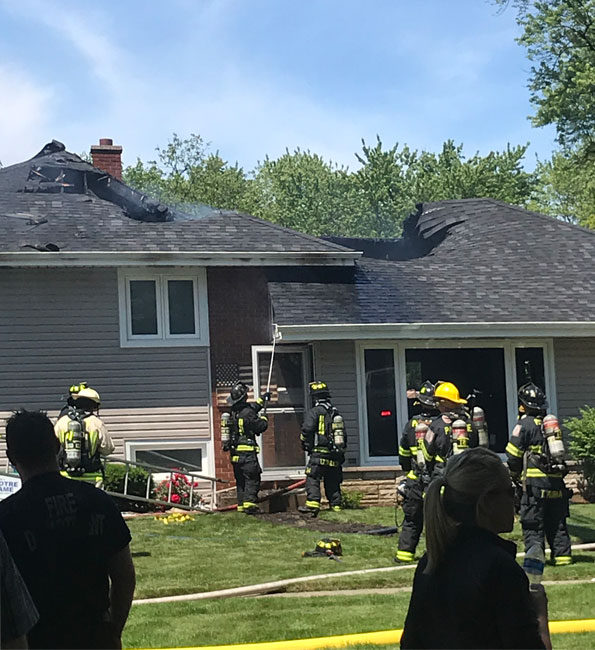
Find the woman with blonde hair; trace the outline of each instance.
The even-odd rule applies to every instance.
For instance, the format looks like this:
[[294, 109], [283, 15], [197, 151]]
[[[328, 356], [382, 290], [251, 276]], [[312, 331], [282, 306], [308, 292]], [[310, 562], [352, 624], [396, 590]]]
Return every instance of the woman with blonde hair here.
[[547, 602], [543, 588], [530, 592], [527, 577], [516, 561], [516, 545], [499, 537], [498, 533], [511, 531], [514, 523], [513, 488], [509, 473], [497, 454], [483, 448], [473, 448], [450, 458], [443, 474], [432, 481], [426, 495], [424, 507], [427, 552], [420, 561], [415, 574], [412, 593], [401, 642], [401, 648], [551, 648], [547, 624]]

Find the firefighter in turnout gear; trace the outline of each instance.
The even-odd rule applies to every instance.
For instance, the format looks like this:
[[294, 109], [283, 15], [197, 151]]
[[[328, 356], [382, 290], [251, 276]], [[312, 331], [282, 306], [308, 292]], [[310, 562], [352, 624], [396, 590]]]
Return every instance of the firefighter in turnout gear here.
[[71, 392], [72, 404], [66, 413], [59, 418], [55, 425], [54, 429], [61, 446], [59, 457], [59, 463], [63, 475], [72, 478], [81, 478], [87, 481], [94, 481], [96, 485], [100, 486], [104, 476], [104, 469], [102, 458], [107, 456], [114, 451], [114, 445], [103, 422], [97, 415], [100, 404], [100, 397], [96, 390], [86, 386], [82, 389], [79, 384], [79, 391]]
[[314, 406], [306, 412], [302, 425], [301, 443], [304, 450], [310, 455], [306, 469], [306, 506], [298, 508], [302, 512], [307, 512], [313, 517], [317, 516], [320, 510], [321, 495], [320, 480], [324, 482], [325, 493], [332, 510], [341, 511], [342, 498], [340, 486], [342, 482], [342, 467], [345, 457], [346, 439], [343, 418], [331, 403], [329, 389], [326, 383], [319, 381], [309, 383], [310, 395]]
[[417, 402], [421, 407], [421, 412], [410, 419], [404, 428], [399, 447], [399, 458], [402, 469], [407, 472], [406, 479], [399, 487], [404, 498], [403, 505], [404, 519], [399, 539], [395, 561], [408, 563], [413, 562], [416, 548], [423, 528], [423, 496], [430, 479], [429, 466], [423, 453], [421, 442], [425, 437], [429, 425], [438, 414], [434, 400], [434, 385], [427, 380], [421, 387], [417, 394]]
[[545, 393], [536, 385], [531, 382], [519, 388], [518, 396], [524, 411], [513, 430], [506, 451], [509, 469], [515, 482], [522, 481], [523, 490], [520, 507], [520, 518], [526, 551], [537, 543], [545, 550], [545, 538], [550, 546], [554, 565], [566, 565], [572, 563], [571, 544], [566, 522], [569, 511], [569, 491], [565, 486], [563, 478], [567, 472], [562, 434], [555, 415], [546, 415], [547, 403]]
[[437, 382], [434, 393], [434, 398], [439, 414], [430, 424], [424, 439], [421, 444], [426, 463], [430, 465], [432, 478], [442, 474], [447, 460], [450, 456], [458, 454], [469, 448], [477, 447], [479, 443], [478, 431], [469, 414], [464, 407], [467, 403], [466, 399], [461, 398], [457, 387], [452, 382]]
[[268, 421], [265, 407], [270, 395], [267, 393], [255, 403], [247, 403], [248, 386], [239, 381], [231, 390], [227, 401], [231, 406], [231, 413], [222, 413], [221, 427], [223, 450], [229, 452], [236, 482], [237, 502], [237, 510], [246, 514], [256, 514], [260, 512], [257, 503], [257, 499], [261, 481], [260, 477], [262, 471], [257, 457], [260, 450], [255, 438], [268, 428]]

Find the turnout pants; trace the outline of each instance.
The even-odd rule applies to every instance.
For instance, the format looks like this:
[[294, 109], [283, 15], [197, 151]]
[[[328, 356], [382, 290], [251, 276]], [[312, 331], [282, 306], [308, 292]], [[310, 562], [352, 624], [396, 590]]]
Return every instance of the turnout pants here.
[[328, 459], [313, 459], [311, 458], [305, 470], [306, 476], [306, 493], [307, 495], [306, 506], [314, 511], [320, 509], [321, 493], [320, 481], [324, 482], [325, 494], [331, 507], [340, 507], [342, 502], [341, 490], [340, 488], [343, 478], [341, 465], [336, 461], [330, 461], [337, 463], [336, 467], [321, 463]]
[[407, 479], [406, 488], [406, 493], [403, 504], [404, 519], [398, 543], [398, 548], [396, 557], [399, 561], [408, 562], [413, 562], [415, 551], [421, 535], [423, 527], [423, 488], [421, 480]]
[[566, 519], [568, 515], [568, 498], [563, 487], [561, 491], [545, 490], [532, 486], [527, 486], [521, 498], [520, 517], [523, 532], [525, 552], [532, 546], [539, 543], [545, 551], [545, 539], [553, 552], [551, 556], [556, 565], [570, 564], [571, 560], [571, 542], [566, 523]]
[[260, 482], [261, 470], [256, 452], [240, 452], [232, 456], [232, 462], [236, 484], [238, 511], [240, 511], [257, 507], [257, 498], [260, 487]]

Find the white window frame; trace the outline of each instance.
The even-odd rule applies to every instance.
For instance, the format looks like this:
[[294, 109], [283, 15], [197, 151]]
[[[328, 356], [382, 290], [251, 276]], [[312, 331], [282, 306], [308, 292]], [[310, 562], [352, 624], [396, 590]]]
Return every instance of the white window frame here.
[[[189, 269], [173, 269], [169, 270], [124, 268], [118, 270], [120, 343], [121, 347], [154, 347], [187, 346], [209, 346], [207, 281], [205, 268]], [[132, 335], [132, 323], [130, 293], [130, 282], [137, 280], [150, 280], [156, 282], [157, 334], [139, 335]], [[180, 280], [193, 281], [194, 302], [195, 334], [170, 334], [169, 329], [169, 313], [168, 284], [169, 280]]]
[[136, 452], [142, 450], [152, 450], [200, 449], [202, 456], [202, 470], [191, 470], [206, 476], [215, 476], [214, 461], [214, 456], [212, 452], [212, 442], [204, 439], [182, 439], [152, 438], [150, 439], [135, 439], [125, 441], [125, 459], [132, 462], [136, 462]]
[[524, 347], [535, 348], [542, 348], [544, 361], [545, 387], [550, 410], [557, 413], [557, 400], [555, 372], [553, 338], [528, 339], [453, 339], [362, 341], [356, 341], [356, 359], [360, 436], [360, 456], [362, 465], [378, 466], [398, 464], [398, 455], [377, 457], [370, 456], [369, 452], [364, 353], [364, 349], [393, 349], [394, 355], [397, 425], [397, 434], [399, 438], [407, 422], [406, 373], [406, 349], [475, 348], [499, 348], [504, 350], [504, 370], [506, 386], [507, 415], [510, 427], [515, 422], [518, 414], [516, 366], [515, 349]]
[[[304, 388], [304, 407], [277, 407], [273, 406], [267, 407], [267, 411], [272, 414], [295, 414], [304, 413], [308, 408], [309, 357], [309, 350], [307, 345], [287, 345], [279, 346], [275, 345], [275, 356], [286, 353], [302, 353], [302, 365]], [[275, 467], [267, 469], [264, 463], [262, 446], [260, 444], [259, 461], [263, 470], [263, 478], [269, 480], [284, 479], [289, 477], [300, 477], [304, 475], [305, 469], [306, 456], [304, 452], [304, 466]], [[252, 347], [252, 362], [253, 388], [255, 400], [260, 397], [260, 384], [258, 370], [258, 353], [270, 353], [274, 350], [272, 345], [261, 345]], [[266, 430], [262, 435], [266, 435]]]

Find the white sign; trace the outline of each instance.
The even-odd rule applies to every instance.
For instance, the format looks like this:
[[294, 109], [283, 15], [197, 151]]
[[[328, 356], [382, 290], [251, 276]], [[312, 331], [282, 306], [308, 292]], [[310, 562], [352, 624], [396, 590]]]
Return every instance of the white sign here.
[[0, 475], [0, 500], [2, 500], [18, 491], [21, 487], [21, 479], [17, 476], [11, 477], [13, 476]]

